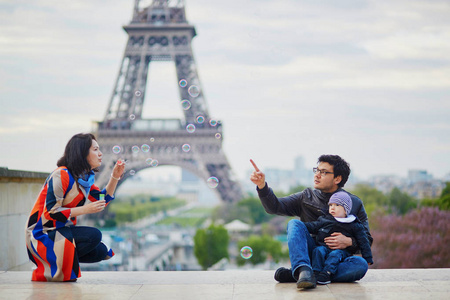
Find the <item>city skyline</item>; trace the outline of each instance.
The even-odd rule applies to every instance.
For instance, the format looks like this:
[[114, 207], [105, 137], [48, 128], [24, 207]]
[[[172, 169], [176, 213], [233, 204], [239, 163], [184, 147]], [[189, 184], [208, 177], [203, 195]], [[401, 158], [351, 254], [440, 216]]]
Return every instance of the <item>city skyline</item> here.
[[[448, 118], [450, 111], [450, 41], [450, 5], [444, 1], [395, 1], [388, 3], [373, 1], [303, 1], [240, 1], [214, 2], [203, 0], [186, 0], [187, 21], [196, 27], [197, 35], [193, 41], [193, 49], [203, 90], [211, 115], [223, 122], [223, 149], [237, 177], [244, 180], [252, 158], [262, 169], [271, 168], [290, 169], [296, 156], [304, 156], [306, 168], [315, 166], [318, 157], [324, 153], [339, 154], [350, 163], [354, 175], [363, 180], [375, 175], [389, 174], [406, 177], [410, 169], [426, 170], [435, 178], [441, 178], [450, 173], [450, 122]], [[103, 119], [117, 74], [127, 37], [121, 26], [130, 23], [134, 1], [109, 0], [108, 5], [98, 1], [66, 2], [37, 0], [32, 3], [20, 0], [0, 2], [0, 55], [1, 73], [0, 165], [12, 169], [48, 172], [53, 170], [69, 138], [76, 133], [90, 131], [92, 122]], [[175, 68], [169, 62], [151, 66], [144, 110], [144, 118], [183, 118], [176, 87]]]

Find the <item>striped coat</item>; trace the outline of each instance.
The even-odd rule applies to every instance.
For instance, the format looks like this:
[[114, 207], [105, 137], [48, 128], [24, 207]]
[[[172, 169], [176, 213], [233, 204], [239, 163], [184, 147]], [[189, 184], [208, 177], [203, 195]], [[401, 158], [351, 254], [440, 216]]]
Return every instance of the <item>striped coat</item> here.
[[[78, 258], [75, 250], [76, 246], [69, 226], [77, 225], [77, 217], [71, 217], [71, 208], [82, 206], [87, 202], [86, 200], [93, 202], [98, 200], [101, 194], [106, 194], [106, 190], [100, 191], [97, 186], [92, 185], [88, 195], [86, 195], [86, 190], [77, 183], [66, 167], [59, 167], [49, 175], [45, 182], [33, 207], [28, 220], [25, 233], [26, 237], [26, 243], [29, 259], [38, 267], [32, 271], [32, 281], [66, 281], [75, 279], [81, 276]], [[114, 198], [107, 194], [105, 199], [107, 204]], [[106, 259], [111, 258], [114, 254], [110, 248]]]

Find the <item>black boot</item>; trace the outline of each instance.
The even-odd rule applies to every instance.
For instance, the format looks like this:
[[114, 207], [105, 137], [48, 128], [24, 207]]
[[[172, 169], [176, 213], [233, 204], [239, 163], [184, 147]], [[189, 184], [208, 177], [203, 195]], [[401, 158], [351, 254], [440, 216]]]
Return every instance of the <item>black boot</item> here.
[[298, 281], [292, 276], [292, 271], [293, 270], [282, 267], [281, 267], [277, 269], [274, 275], [274, 279], [279, 282], [281, 283], [285, 283], [290, 282], [290, 283]]
[[303, 288], [306, 289], [315, 288], [316, 286], [316, 281], [315, 276], [313, 272], [310, 267], [303, 266], [296, 270], [296, 271], [300, 271], [299, 272], [297, 283], [297, 288], [299, 289]]

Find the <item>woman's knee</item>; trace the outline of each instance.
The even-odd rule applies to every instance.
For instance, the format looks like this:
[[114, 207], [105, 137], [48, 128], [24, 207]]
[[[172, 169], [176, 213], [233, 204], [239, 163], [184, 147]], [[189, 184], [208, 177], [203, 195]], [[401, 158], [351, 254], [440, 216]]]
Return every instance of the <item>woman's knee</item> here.
[[100, 244], [100, 243], [102, 239], [102, 234], [100, 230], [94, 227], [85, 227], [84, 232], [84, 234], [88, 237], [92, 244]]

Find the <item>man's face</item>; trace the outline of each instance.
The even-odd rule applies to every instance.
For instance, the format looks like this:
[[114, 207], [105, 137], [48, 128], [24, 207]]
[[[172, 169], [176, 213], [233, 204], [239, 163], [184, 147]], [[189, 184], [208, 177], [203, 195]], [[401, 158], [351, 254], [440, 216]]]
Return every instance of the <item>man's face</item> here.
[[[338, 188], [338, 184], [341, 180], [341, 175], [334, 179], [334, 174], [330, 174], [322, 175], [321, 172], [317, 172], [314, 176], [314, 188], [323, 191], [321, 192], [330, 193], [336, 191]], [[323, 172], [329, 172], [333, 173], [335, 171], [334, 170], [333, 166], [326, 162], [319, 162], [317, 169]]]

